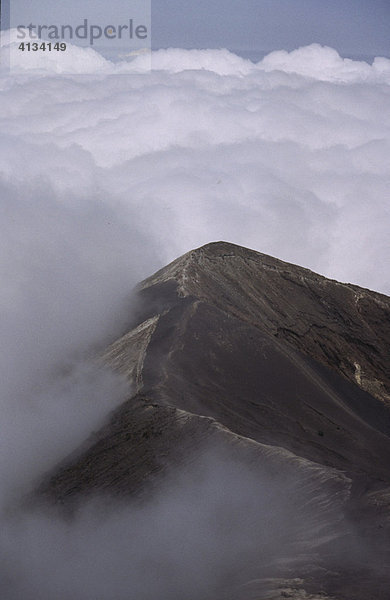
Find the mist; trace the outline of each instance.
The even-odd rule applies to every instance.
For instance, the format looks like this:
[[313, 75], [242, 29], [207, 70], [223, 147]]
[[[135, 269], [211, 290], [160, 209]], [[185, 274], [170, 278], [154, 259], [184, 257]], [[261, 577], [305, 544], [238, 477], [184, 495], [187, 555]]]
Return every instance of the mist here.
[[[94, 360], [99, 350], [118, 333], [131, 315], [131, 289], [144, 274], [148, 263], [147, 243], [138, 229], [122, 225], [120, 210], [114, 212], [96, 198], [75, 198], [69, 195], [64, 199], [45, 185], [28, 187], [24, 184], [19, 186], [2, 185], [1, 249], [2, 286], [0, 294], [2, 310], [0, 330], [2, 349], [0, 362], [2, 402], [1, 437], [4, 450], [1, 454], [1, 470], [3, 495], [8, 496], [11, 480], [18, 487], [52, 465], [81, 442], [129, 392], [128, 386], [119, 377], [95, 364]], [[143, 259], [141, 266], [139, 258], [141, 246]]]
[[276, 575], [290, 578], [292, 571], [297, 576], [309, 557], [313, 562], [332, 541], [332, 559], [340, 561], [345, 542], [343, 538], [351, 535], [342, 519], [342, 505], [347, 493], [348, 482], [342, 480], [327, 489], [329, 483], [321, 479], [320, 469], [309, 474], [302, 468], [292, 468], [289, 473], [269, 473], [262, 467], [250, 467], [233, 456], [227, 448], [206, 445], [184, 466], [174, 471], [158, 492], [142, 503], [97, 497], [85, 503], [71, 520], [63, 519], [52, 509], [46, 512], [30, 511], [8, 517], [1, 534], [3, 557], [7, 580], [5, 597], [10, 600], [15, 598], [48, 600], [52, 598], [94, 600], [137, 598], [142, 600], [157, 597], [162, 600], [178, 600], [184, 597], [192, 600], [238, 597], [247, 598], [252, 588], [258, 592], [273, 591], [269, 578]]

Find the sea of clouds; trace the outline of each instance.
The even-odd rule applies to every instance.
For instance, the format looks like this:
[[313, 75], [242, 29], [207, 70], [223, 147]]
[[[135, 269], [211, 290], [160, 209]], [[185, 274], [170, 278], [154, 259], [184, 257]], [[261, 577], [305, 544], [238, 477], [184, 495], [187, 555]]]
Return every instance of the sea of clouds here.
[[130, 224], [149, 236], [160, 257], [150, 268], [158, 267], [189, 249], [214, 240], [224, 239], [306, 266], [331, 277], [390, 293], [390, 283], [387, 266], [390, 250], [388, 235], [390, 221], [388, 188], [390, 59], [376, 58], [372, 65], [341, 58], [335, 50], [314, 44], [291, 52], [273, 52], [256, 65], [225, 50], [163, 50], [138, 56], [130, 62], [110, 63], [91, 49], [71, 47], [64, 53], [17, 52], [15, 40], [11, 73], [4, 72], [1, 81], [1, 177], [11, 188], [28, 184], [31, 199], [45, 185], [52, 203], [85, 205], [88, 200], [108, 210], [123, 211], [122, 225]]
[[[182, 253], [210, 241], [227, 240], [312, 269], [333, 278], [354, 283], [389, 294], [390, 228], [389, 176], [390, 124], [390, 59], [376, 58], [372, 65], [341, 58], [334, 49], [313, 45], [290, 52], [273, 52], [256, 65], [225, 50], [162, 50], [114, 65], [92, 50], [68, 46], [66, 53], [18, 53], [15, 34], [3, 39], [2, 51], [11, 50], [12, 69], [3, 64], [0, 74], [0, 271], [1, 485], [0, 509], [4, 515], [33, 482], [82, 441], [129, 392], [121, 378], [96, 366], [91, 358], [123, 329], [131, 312], [130, 291], [136, 283]], [[50, 546], [57, 535], [64, 540], [63, 525], [54, 522], [52, 529], [35, 520], [15, 532], [7, 522], [1, 542], [9, 558], [10, 581], [29, 571], [34, 561], [47, 560], [46, 541]], [[68, 597], [89, 598], [81, 580]], [[85, 557], [85, 544], [78, 538], [76, 553]], [[43, 591], [40, 578], [41, 598], [53, 597], [52, 586]]]

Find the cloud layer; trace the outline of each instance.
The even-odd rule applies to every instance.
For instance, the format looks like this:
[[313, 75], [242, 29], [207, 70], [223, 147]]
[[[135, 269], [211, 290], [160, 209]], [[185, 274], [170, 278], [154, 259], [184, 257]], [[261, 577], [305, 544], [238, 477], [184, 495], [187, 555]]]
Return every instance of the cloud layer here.
[[212, 240], [225, 239], [307, 266], [329, 276], [389, 292], [390, 284], [385, 264], [389, 258], [389, 231], [388, 184], [390, 60], [378, 57], [372, 65], [341, 58], [334, 49], [314, 45], [291, 52], [273, 52], [256, 65], [224, 50], [161, 50], [126, 63], [111, 64], [92, 51], [72, 47], [62, 56], [50, 56], [50, 62], [35, 52], [34, 62], [41, 60], [40, 69], [27, 68], [26, 52], [15, 54], [14, 69], [2, 78], [2, 117], [0, 125], [4, 142], [0, 160], [2, 176], [13, 185], [28, 181], [30, 189], [45, 185], [64, 197], [71, 195], [75, 202], [82, 203], [82, 196], [98, 196], [106, 206], [120, 205], [126, 215], [124, 222], [138, 221], [163, 248], [158, 266], [193, 247]]

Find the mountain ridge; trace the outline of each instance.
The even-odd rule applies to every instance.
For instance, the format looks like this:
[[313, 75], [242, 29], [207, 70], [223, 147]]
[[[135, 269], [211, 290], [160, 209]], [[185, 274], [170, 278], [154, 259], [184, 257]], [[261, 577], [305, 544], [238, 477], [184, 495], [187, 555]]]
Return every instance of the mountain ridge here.
[[258, 251], [253, 249], [247, 248], [234, 243], [221, 240], [210, 242], [187, 252], [172, 261], [138, 284], [137, 289], [143, 289], [161, 280], [160, 277], [163, 273], [174, 273], [177, 267], [184, 267], [192, 261], [204, 256], [225, 258], [230, 257], [235, 258], [242, 256], [262, 263], [262, 267], [274, 269], [283, 269], [287, 271], [293, 269], [309, 279], [316, 281], [323, 280], [342, 286], [346, 286], [357, 291], [367, 292], [385, 300], [389, 298], [386, 294], [349, 282], [342, 282], [320, 274], [310, 269]]
[[[110, 415], [106, 424], [42, 481], [38, 494], [55, 503], [72, 507], [99, 493], [119, 498], [148, 498], [174, 478], [177, 471], [187, 470], [211, 448], [272, 480], [276, 474], [287, 482], [294, 481], [291, 498], [304, 527], [299, 506], [317, 506], [315, 519], [328, 533], [321, 539], [321, 560], [332, 561], [324, 539], [348, 539], [348, 521], [354, 524], [370, 550], [369, 571], [376, 570], [376, 598], [386, 600], [390, 586], [383, 582], [382, 555], [390, 555], [387, 540], [390, 533], [390, 457], [389, 360], [387, 350], [390, 338], [390, 298], [349, 284], [341, 284], [300, 267], [224, 242], [208, 244], [181, 257], [145, 280], [137, 288], [138, 303], [130, 325], [102, 354], [101, 360], [128, 378], [132, 396]], [[334, 597], [330, 562], [327, 573], [318, 580], [336, 600], [365, 600], [375, 581], [361, 563], [361, 590], [351, 593], [352, 577], [342, 574]], [[310, 529], [306, 543], [317, 553], [314, 528]], [[310, 597], [308, 587], [302, 590], [291, 598]]]
[[[302, 318], [302, 312], [313, 308], [313, 302], [306, 302], [299, 310], [290, 310], [290, 314], [272, 310], [272, 301], [278, 306], [280, 296], [286, 304], [283, 293], [288, 286], [294, 300], [294, 286], [307, 287], [308, 295], [314, 295], [314, 316], [318, 311], [318, 305], [323, 307], [323, 318], [331, 305], [336, 306], [336, 315], [326, 319], [327, 328], [337, 323], [337, 317], [343, 327], [351, 320], [351, 313], [358, 326], [357, 330], [350, 328], [347, 335], [358, 340], [360, 345], [364, 334], [363, 342], [371, 346], [364, 356], [355, 346], [355, 357], [351, 356], [348, 364], [342, 364], [337, 370], [367, 391], [390, 405], [390, 381], [384, 367], [387, 363], [378, 370], [378, 362], [372, 366], [370, 358], [373, 353], [378, 354], [375, 344], [381, 342], [379, 352], [383, 359], [390, 334], [390, 301], [387, 296], [352, 284], [338, 282], [319, 275], [308, 269], [291, 264], [272, 257], [225, 242], [214, 242], [187, 253], [142, 282], [138, 288], [141, 293], [156, 286], [177, 285], [177, 293], [183, 297], [193, 296], [202, 299], [210, 300], [222, 310], [226, 310], [213, 291], [210, 295], [210, 269], [208, 269], [209, 281], [205, 275], [207, 260], [214, 261], [212, 265], [214, 271], [211, 285], [217, 286], [222, 295], [229, 298], [228, 307], [236, 316], [262, 328], [304, 350], [310, 328], [325, 328], [323, 323], [316, 324], [314, 320]], [[321, 331], [312, 338], [308, 354], [327, 366], [336, 367], [329, 354], [329, 347], [325, 344], [319, 352]], [[244, 302], [249, 310], [239, 312], [230, 299], [237, 294], [237, 285], [227, 288], [223, 281], [224, 276], [232, 277], [232, 269], [237, 283], [241, 284], [241, 295], [245, 289]], [[257, 288], [251, 289], [251, 278], [256, 270], [261, 273], [263, 280], [269, 286], [264, 290]], [[221, 259], [225, 262], [225, 258], [241, 261], [241, 265], [228, 268], [226, 264], [215, 273], [216, 261]], [[248, 259], [254, 263], [256, 269], [250, 269], [243, 282], [237, 276]], [[284, 281], [275, 290], [271, 290], [277, 276]], [[258, 316], [263, 308], [267, 321], [260, 322]], [[301, 345], [296, 337], [306, 335], [305, 342]], [[332, 293], [330, 300], [325, 299], [330, 289]], [[342, 361], [341, 350], [335, 360]], [[330, 327], [333, 335], [336, 327]], [[266, 302], [259, 302], [264, 297]], [[369, 331], [374, 327], [374, 332]]]

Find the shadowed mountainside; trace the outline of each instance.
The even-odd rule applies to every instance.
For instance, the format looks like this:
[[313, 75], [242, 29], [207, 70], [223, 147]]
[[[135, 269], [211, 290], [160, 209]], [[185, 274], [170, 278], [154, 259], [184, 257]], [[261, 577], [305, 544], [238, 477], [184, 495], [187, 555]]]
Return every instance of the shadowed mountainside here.
[[[286, 483], [297, 520], [302, 525], [309, 512], [316, 525], [306, 532], [306, 544], [315, 566], [278, 571], [264, 598], [388, 599], [390, 588], [386, 567], [389, 561], [390, 455], [390, 298], [354, 285], [339, 283], [283, 261], [225, 242], [217, 242], [187, 253], [139, 285], [136, 316], [126, 332], [105, 351], [103, 359], [130, 379], [133, 394], [88, 441], [41, 484], [40, 493], [51, 500], [69, 507], [96, 493], [107, 493], [119, 498], [147, 496], [174, 475], [175, 469], [187, 469], [211, 447], [264, 475]], [[338, 568], [337, 559], [351, 533], [365, 550], [356, 563]], [[252, 582], [240, 598], [258, 598], [260, 588]], [[245, 574], [245, 582], [258, 575], [255, 569]], [[297, 583], [297, 572], [304, 583]]]

